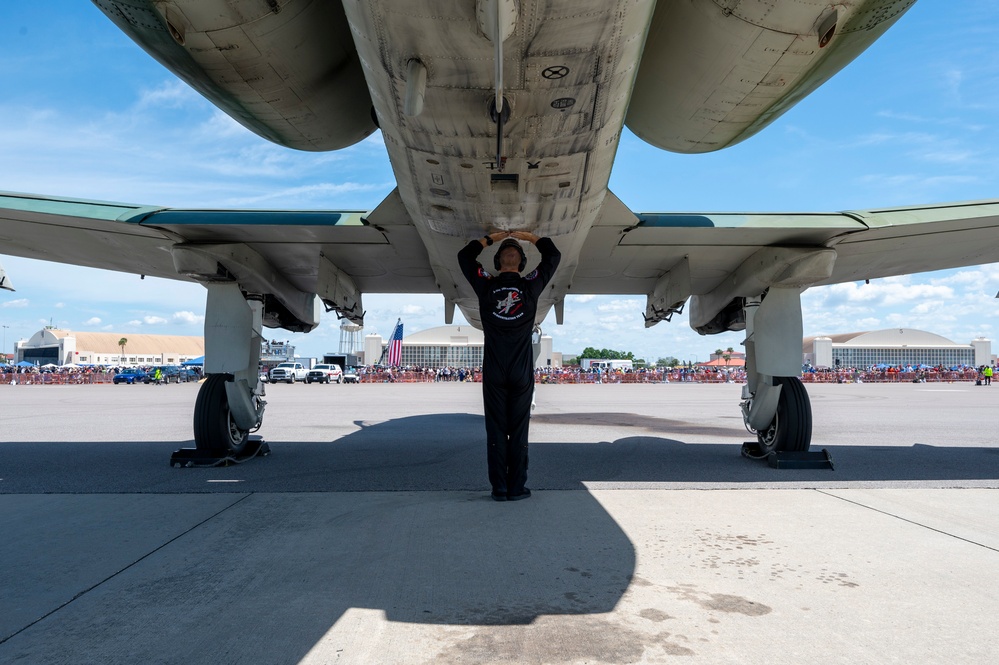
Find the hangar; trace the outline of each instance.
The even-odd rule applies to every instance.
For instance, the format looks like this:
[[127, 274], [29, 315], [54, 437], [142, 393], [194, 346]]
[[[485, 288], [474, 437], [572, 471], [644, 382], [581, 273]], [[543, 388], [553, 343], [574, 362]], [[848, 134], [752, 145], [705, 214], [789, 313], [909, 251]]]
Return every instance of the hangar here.
[[[404, 337], [402, 343], [401, 366], [439, 369], [445, 367], [478, 367], [482, 365], [484, 340], [483, 331], [466, 324], [462, 325], [440, 326], [420, 331]], [[368, 334], [364, 341], [364, 362], [369, 365], [381, 363], [388, 345], [379, 334]], [[552, 351], [552, 337], [545, 335], [541, 335], [541, 352], [536, 361], [536, 366], [561, 366], [562, 354]]]
[[14, 363], [24, 361], [39, 365], [53, 364], [62, 366], [69, 364], [118, 366], [175, 365], [204, 355], [204, 337], [104, 332], [83, 332], [46, 328], [25, 339], [16, 343]]
[[891, 328], [882, 330], [807, 337], [803, 340], [803, 363], [817, 367], [868, 367], [880, 364], [895, 366], [919, 365], [938, 366], [978, 366], [992, 364], [991, 341], [982, 337], [963, 345], [931, 332], [905, 328]]

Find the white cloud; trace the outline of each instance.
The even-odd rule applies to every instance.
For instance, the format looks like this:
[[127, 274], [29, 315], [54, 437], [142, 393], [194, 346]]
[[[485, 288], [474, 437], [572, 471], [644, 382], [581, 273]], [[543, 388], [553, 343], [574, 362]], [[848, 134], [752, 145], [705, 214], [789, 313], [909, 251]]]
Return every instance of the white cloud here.
[[599, 304], [596, 308], [598, 312], [634, 312], [637, 317], [640, 312], [645, 312], [644, 303], [637, 299], [629, 298], [622, 298]]
[[165, 324], [168, 322], [165, 318], [157, 316], [148, 315], [143, 317], [142, 322], [147, 325], [158, 325]]
[[2, 307], [7, 308], [24, 308], [29, 306], [30, 302], [28, 299], [23, 299], [19, 299], [8, 301], [2, 302]]
[[179, 80], [170, 78], [164, 81], [158, 87], [142, 91], [135, 107], [139, 112], [150, 108], [158, 111], [165, 108], [178, 108], [194, 104], [202, 103], [202, 98], [189, 86]]
[[93, 317], [84, 322], [84, 325], [89, 326], [97, 326], [101, 324], [102, 320], [97, 317]]
[[198, 315], [190, 311], [177, 311], [172, 316], [172, 321], [176, 324], [191, 324], [191, 325], [203, 323], [205, 318], [204, 315]]
[[953, 150], [930, 150], [922, 151], [919, 155], [922, 159], [933, 162], [950, 163], [962, 163], [970, 161], [979, 154], [969, 149], [955, 149]]
[[953, 298], [954, 290], [946, 285], [922, 284], [913, 284], [910, 277], [906, 276], [873, 281], [869, 284], [861, 283], [850, 283], [836, 284], [824, 288], [828, 289], [827, 304], [833, 305], [848, 303], [852, 304], [863, 303], [868, 305], [889, 306], [907, 302], [922, 301], [932, 298]]

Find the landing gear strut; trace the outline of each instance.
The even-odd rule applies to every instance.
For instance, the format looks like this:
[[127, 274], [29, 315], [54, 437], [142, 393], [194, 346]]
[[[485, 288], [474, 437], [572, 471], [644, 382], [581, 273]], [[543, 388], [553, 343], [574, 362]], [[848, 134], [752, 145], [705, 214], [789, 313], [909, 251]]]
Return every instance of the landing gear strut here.
[[747, 429], [757, 436], [760, 452], [764, 455], [774, 452], [804, 452], [809, 450], [812, 430], [812, 415], [810, 401], [804, 386], [799, 377], [801, 365], [800, 347], [801, 329], [800, 288], [770, 288], [764, 297], [746, 298], [744, 306], [747, 336], [745, 341], [747, 382], [743, 389], [741, 408]]
[[195, 405], [193, 425], [196, 448], [177, 450], [171, 459], [171, 465], [178, 464], [189, 466], [213, 465], [237, 461], [270, 451], [259, 437], [249, 437], [261, 425], [265, 406], [263, 387], [259, 379], [258, 367], [260, 354], [263, 304], [260, 298], [246, 295], [233, 283], [208, 284], [205, 330], [206, 381], [202, 384]]

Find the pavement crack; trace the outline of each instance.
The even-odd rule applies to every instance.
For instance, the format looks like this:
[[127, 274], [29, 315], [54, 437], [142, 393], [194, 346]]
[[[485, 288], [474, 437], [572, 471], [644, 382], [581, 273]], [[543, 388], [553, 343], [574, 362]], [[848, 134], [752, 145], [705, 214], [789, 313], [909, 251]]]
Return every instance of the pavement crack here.
[[884, 510], [850, 499], [825, 491], [816, 488], [814, 491], [839, 500], [894, 518], [925, 529], [980, 547], [995, 552], [999, 552], [999, 548], [994, 547], [930, 526], [888, 511]]
[[113, 579], [183, 537], [232, 508], [254, 494], [250, 492], [230, 504], [224, 507], [141, 556], [110, 575], [77, 593], [73, 597], [12, 633], [0, 639], [0, 646], [16, 636], [58, 612], [72, 603]]

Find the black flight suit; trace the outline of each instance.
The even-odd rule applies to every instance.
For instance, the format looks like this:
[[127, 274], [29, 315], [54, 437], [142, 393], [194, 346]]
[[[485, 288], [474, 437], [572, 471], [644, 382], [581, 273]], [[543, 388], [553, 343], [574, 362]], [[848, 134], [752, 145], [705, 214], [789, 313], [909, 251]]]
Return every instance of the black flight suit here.
[[561, 255], [550, 238], [544, 237], [535, 243], [543, 258], [537, 268], [525, 276], [512, 272], [502, 272], [494, 276], [485, 271], [476, 259], [484, 248], [479, 240], [473, 240], [459, 252], [458, 259], [461, 270], [476, 292], [484, 334], [484, 352], [482, 378], [489, 478], [494, 496], [518, 496], [524, 492], [528, 465], [528, 432], [534, 384], [534, 363], [532, 339], [538, 299], [558, 267]]

